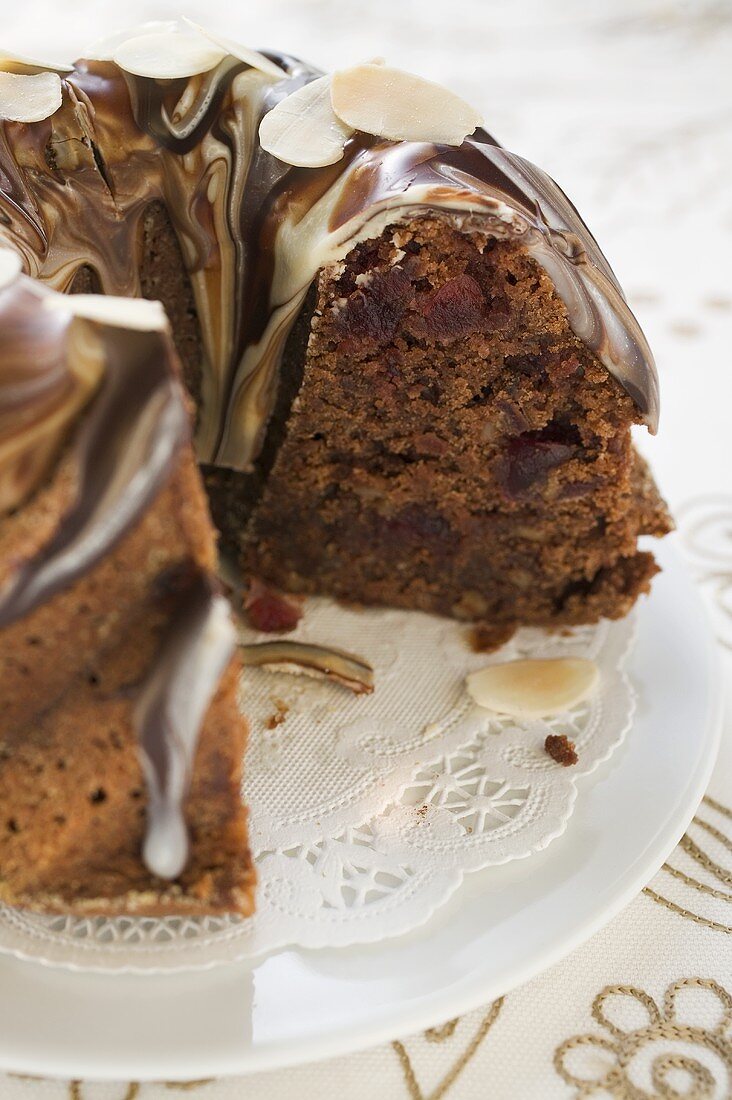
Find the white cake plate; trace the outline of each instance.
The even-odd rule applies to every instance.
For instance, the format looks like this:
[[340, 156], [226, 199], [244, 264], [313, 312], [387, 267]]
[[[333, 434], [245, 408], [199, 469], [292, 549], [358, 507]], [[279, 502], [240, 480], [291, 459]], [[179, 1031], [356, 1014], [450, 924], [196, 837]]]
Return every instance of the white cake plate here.
[[562, 958], [610, 920], [653, 876], [684, 833], [708, 784], [719, 742], [721, 723], [721, 686], [714, 643], [701, 602], [669, 539], [656, 549], [664, 570], [640, 612], [637, 643], [630, 670], [640, 695], [634, 727], [611, 761], [580, 781], [577, 807], [566, 834], [539, 855], [469, 876], [456, 896], [416, 933], [370, 947], [320, 951], [284, 950], [257, 961], [186, 973], [149, 975], [77, 973], [5, 957], [0, 958], [0, 1070], [68, 1078], [185, 1080], [249, 1072], [335, 1056], [431, 1026], [472, 1009], [513, 988]]

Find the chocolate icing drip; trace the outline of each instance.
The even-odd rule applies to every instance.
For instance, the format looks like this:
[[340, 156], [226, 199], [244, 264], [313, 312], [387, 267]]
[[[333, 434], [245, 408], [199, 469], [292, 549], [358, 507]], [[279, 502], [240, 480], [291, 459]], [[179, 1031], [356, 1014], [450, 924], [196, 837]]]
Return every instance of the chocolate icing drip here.
[[102, 372], [102, 365], [94, 346], [83, 339], [83, 331], [78, 328], [71, 330], [68, 315], [43, 309], [44, 294], [33, 284], [23, 281], [0, 290], [0, 515], [19, 506], [47, 473], [79, 411], [94, 391]]
[[[22, 617], [85, 574], [133, 527], [170, 476], [179, 449], [189, 437], [189, 419], [182, 392], [175, 378], [168, 340], [158, 332], [140, 332], [95, 325], [95, 338], [100, 341], [104, 375], [99, 390], [72, 444], [79, 471], [77, 498], [54, 535], [35, 557], [23, 564], [0, 595], [0, 628]], [[0, 390], [0, 408], [9, 395]], [[75, 319], [70, 325], [86, 324]]]
[[155, 663], [139, 694], [134, 717], [148, 789], [147, 828], [142, 855], [150, 871], [161, 878], [173, 879], [183, 871], [188, 857], [189, 843], [184, 814], [184, 802], [191, 776], [195, 751], [201, 727], [220, 680], [234, 653], [236, 638], [226, 599], [219, 594], [208, 579], [200, 575], [182, 596], [163, 636]]
[[[271, 289], [277, 219], [271, 216], [283, 181], [291, 170], [261, 149], [255, 136], [264, 113], [319, 73], [284, 55], [272, 55], [288, 74], [288, 79], [273, 83], [230, 56], [204, 77], [162, 85], [148, 79], [126, 75], [135, 122], [142, 132], [157, 142], [163, 167], [162, 190], [182, 238], [190, 243], [186, 254], [195, 258], [189, 272], [193, 276], [201, 319], [211, 319], [203, 334], [209, 361], [204, 372], [203, 408], [198, 441], [199, 457], [214, 461], [219, 449], [234, 380], [247, 350], [263, 336], [271, 310]], [[199, 161], [187, 175], [181, 175], [181, 157]], [[262, 446], [266, 416], [261, 419], [255, 446]], [[242, 469], [250, 459], [230, 464]]]

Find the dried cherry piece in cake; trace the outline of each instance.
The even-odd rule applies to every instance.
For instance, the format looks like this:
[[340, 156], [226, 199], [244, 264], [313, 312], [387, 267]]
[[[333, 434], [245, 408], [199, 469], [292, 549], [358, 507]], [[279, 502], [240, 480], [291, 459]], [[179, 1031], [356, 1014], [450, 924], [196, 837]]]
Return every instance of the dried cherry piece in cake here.
[[413, 324], [415, 335], [424, 336], [445, 343], [467, 336], [483, 327], [486, 315], [484, 295], [477, 281], [468, 274], [463, 273], [448, 281], [438, 288], [420, 296], [417, 303], [419, 314]]
[[391, 341], [395, 335], [404, 312], [412, 296], [411, 280], [401, 268], [395, 267], [386, 272], [377, 272], [369, 276], [348, 299], [337, 315], [336, 321], [337, 329], [344, 335], [344, 343], [350, 346], [360, 340], [381, 344]]
[[544, 484], [547, 474], [567, 461], [575, 455], [579, 446], [579, 436], [575, 427], [552, 424], [537, 432], [526, 432], [510, 439], [494, 464], [494, 472], [501, 489], [508, 498], [515, 499]]
[[295, 629], [302, 616], [302, 607], [294, 598], [285, 596], [276, 589], [267, 585], [255, 577], [251, 582], [244, 601], [244, 607], [249, 623], [254, 629], [268, 633], [285, 633]]

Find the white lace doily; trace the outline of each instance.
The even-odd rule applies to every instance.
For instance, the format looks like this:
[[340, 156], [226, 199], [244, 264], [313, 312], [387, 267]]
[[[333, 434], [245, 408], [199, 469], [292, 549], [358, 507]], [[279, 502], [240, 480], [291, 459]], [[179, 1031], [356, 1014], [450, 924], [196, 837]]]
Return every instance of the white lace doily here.
[[[347, 610], [324, 600], [311, 600], [294, 638], [355, 651], [375, 667], [376, 689], [372, 696], [352, 696], [343, 686], [261, 669], [247, 670], [242, 699], [252, 727], [244, 795], [250, 807], [251, 841], [259, 872], [258, 909], [254, 918], [85, 919], [41, 916], [0, 906], [0, 950], [65, 967], [112, 970], [177, 969], [215, 965], [292, 945], [315, 948], [371, 943], [416, 929], [455, 893], [466, 873], [527, 856], [544, 848], [566, 829], [575, 802], [577, 778], [592, 771], [618, 747], [631, 723], [635, 697], [624, 669], [634, 631], [631, 620], [549, 636], [539, 631], [522, 631], [496, 655], [471, 652], [465, 626], [416, 613]], [[578, 655], [594, 658], [601, 668], [601, 686], [594, 696], [568, 714], [521, 723], [477, 708], [464, 689], [465, 674], [488, 663], [524, 655], [539, 657]], [[548, 732], [565, 733], [575, 742], [580, 762], [570, 769], [556, 764], [542, 749]]]

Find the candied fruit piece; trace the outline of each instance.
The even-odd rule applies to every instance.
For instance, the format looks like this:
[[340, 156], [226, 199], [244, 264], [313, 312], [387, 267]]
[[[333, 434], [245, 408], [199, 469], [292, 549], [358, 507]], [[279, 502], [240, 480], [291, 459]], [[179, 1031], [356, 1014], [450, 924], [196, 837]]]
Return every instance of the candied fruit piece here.
[[510, 440], [495, 462], [495, 474], [503, 492], [509, 498], [520, 497], [539, 485], [543, 484], [549, 472], [561, 465], [574, 454], [575, 448], [571, 445], [549, 440], [533, 438], [535, 433], [525, 433]]
[[412, 286], [407, 274], [398, 266], [384, 272], [376, 272], [350, 296], [336, 318], [337, 327], [348, 343], [358, 340], [366, 340], [380, 344], [390, 342], [395, 335], [404, 312], [412, 296]]
[[486, 313], [483, 293], [478, 283], [470, 275], [463, 273], [436, 289], [422, 296], [417, 305], [421, 315], [416, 325], [416, 330], [436, 340], [446, 342], [465, 337], [478, 330], [484, 325]]
[[286, 597], [276, 589], [255, 578], [251, 582], [243, 605], [249, 622], [254, 629], [268, 633], [284, 633], [295, 629], [302, 616], [302, 608], [294, 599]]
[[503, 452], [497, 458], [494, 465], [495, 476], [505, 495], [510, 499], [519, 497], [544, 484], [547, 474], [574, 456], [581, 445], [579, 433], [575, 425], [552, 422], [539, 431], [525, 432], [508, 440]]
[[577, 764], [579, 759], [574, 742], [569, 739], [565, 734], [558, 735], [551, 734], [546, 737], [544, 745], [545, 750], [552, 759], [563, 766], [567, 767]]
[[513, 622], [500, 623], [496, 624], [484, 622], [480, 622], [472, 630], [469, 639], [473, 651], [479, 653], [489, 653], [498, 649], [513, 637], [518, 625]]

